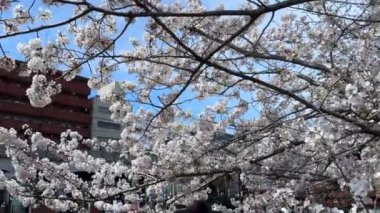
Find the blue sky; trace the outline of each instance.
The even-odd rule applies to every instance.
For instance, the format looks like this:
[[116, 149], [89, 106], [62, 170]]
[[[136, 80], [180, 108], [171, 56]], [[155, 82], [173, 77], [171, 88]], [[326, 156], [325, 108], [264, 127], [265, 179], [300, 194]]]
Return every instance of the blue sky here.
[[[53, 19], [47, 22], [36, 22], [34, 26], [39, 26], [45, 24], [51, 24], [59, 22], [61, 20], [69, 18], [72, 16], [72, 7], [68, 6], [61, 7], [63, 6], [61, 5], [58, 7], [53, 6], [49, 7], [37, 0], [31, 11], [34, 15], [38, 10], [47, 8], [51, 10], [53, 14]], [[28, 42], [31, 38], [35, 38], [37, 35], [35, 32], [34, 34], [22, 35], [6, 39], [3, 39], [0, 41], [7, 53], [14, 58], [22, 60], [23, 58], [16, 50], [17, 43], [24, 43]], [[214, 8], [220, 4], [224, 4], [225, 8], [234, 9], [240, 6], [243, 0], [203, 0], [204, 5], [210, 9]], [[126, 32], [126, 37], [142, 38], [145, 23], [144, 19], [139, 19], [129, 28], [127, 34]], [[39, 32], [38, 36], [45, 42], [55, 38], [58, 30], [64, 28], [56, 28]], [[29, 8], [32, 2], [31, 0], [20, 0], [11, 5], [10, 9], [2, 13], [2, 18], [11, 17], [13, 8], [15, 5], [20, 4], [25, 6], [25, 8]], [[164, 2], [175, 2], [172, 0], [164, 0]], [[102, 2], [99, 0], [94, 0], [90, 2]], [[127, 45], [125, 49], [129, 49], [131, 46]], [[4, 32], [0, 29], [1, 35]], [[87, 73], [83, 73], [83, 75], [87, 76]], [[185, 0], [181, 0], [181, 2], [186, 2]], [[125, 42], [127, 44], [130, 42]]]
[[[130, 50], [129, 37], [133, 37], [139, 40], [143, 36], [145, 21], [144, 19], [139, 19], [132, 25], [131, 25], [126, 34], [120, 39], [124, 42], [119, 42], [116, 51], [123, 50]], [[16, 47], [18, 43], [27, 43], [31, 38], [35, 38], [38, 34], [32, 34], [28, 35], [23, 35], [6, 39], [0, 41], [9, 56], [23, 61], [23, 57], [17, 52]], [[72, 8], [67, 6], [65, 7], [52, 7], [48, 8], [53, 12], [53, 19], [48, 22], [35, 22], [36, 26], [55, 23], [66, 18], [70, 18], [72, 13]], [[203, 0], [203, 4], [211, 10], [220, 4], [224, 4], [226, 9], [236, 9], [245, 1], [241, 0]], [[198, 114], [202, 109], [218, 100], [217, 98], [211, 98], [204, 101], [193, 101], [183, 105], [183, 110], [190, 109], [194, 115]], [[113, 74], [113, 78], [117, 81], [124, 80], [133, 80], [135, 77], [127, 73], [125, 66], [120, 66], [120, 69]], [[55, 38], [58, 30], [60, 29], [64, 32], [64, 28], [54, 29], [41, 31], [38, 35], [43, 42], [46, 42]], [[44, 9], [48, 7], [39, 2], [32, 8], [32, 13], [36, 12], [40, 9]], [[18, 2], [28, 8], [31, 3], [31, 0], [22, 0]], [[88, 68], [84, 67], [84, 71], [80, 75], [87, 77], [91, 75]], [[182, 100], [186, 99], [193, 95], [188, 91], [179, 99]], [[4, 13], [3, 17], [11, 16], [12, 10]], [[251, 111], [247, 117], [255, 116], [258, 112]], [[91, 94], [94, 95], [94, 90]], [[169, 0], [165, 2], [170, 2]], [[185, 2], [184, 0], [180, 2]]]

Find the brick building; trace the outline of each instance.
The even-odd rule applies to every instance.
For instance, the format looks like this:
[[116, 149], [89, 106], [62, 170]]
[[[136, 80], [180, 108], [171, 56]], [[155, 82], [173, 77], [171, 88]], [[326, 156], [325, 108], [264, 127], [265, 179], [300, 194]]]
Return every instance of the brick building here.
[[[19, 75], [19, 70], [22, 70], [25, 65], [21, 62], [17, 62], [17, 66], [15, 70], [10, 70], [4, 67], [0, 67], [0, 127], [13, 128], [17, 130], [21, 129], [24, 124], [28, 124], [33, 130], [41, 132], [44, 136], [59, 142], [60, 134], [68, 129], [78, 132], [86, 138], [91, 137], [91, 110], [92, 102], [87, 98], [90, 94], [90, 89], [87, 85], [87, 78], [81, 77], [77, 77], [70, 82], [60, 79], [60, 73], [52, 74], [52, 78], [62, 85], [62, 92], [52, 98], [52, 103], [43, 108], [36, 108], [32, 107], [26, 94], [26, 89], [31, 85], [32, 77], [24, 77]], [[20, 203], [11, 199], [6, 191], [0, 189], [0, 203], [8, 203], [0, 207], [0, 212], [25, 212], [26, 210], [22, 207]], [[0, 168], [11, 177], [14, 173], [10, 160], [4, 155], [4, 148], [0, 146]], [[44, 207], [32, 210], [32, 212], [42, 212], [40, 213], [54, 212]], [[90, 212], [98, 212], [94, 210]]]
[[[57, 81], [62, 84], [62, 92], [53, 97], [53, 103], [43, 108], [35, 108], [31, 106], [25, 91], [30, 86], [32, 77], [20, 77], [17, 71], [13, 71], [5, 70], [0, 67], [0, 126], [8, 128], [12, 127], [16, 129], [20, 128], [27, 122], [32, 129], [40, 131], [43, 135], [52, 139], [59, 139], [60, 133], [68, 129], [77, 131], [85, 137], [90, 137], [90, 128], [91, 116], [90, 112], [91, 102], [88, 98], [91, 89], [87, 86], [87, 79], [82, 77], [77, 77], [73, 80], [69, 82], [62, 80]], [[52, 76], [58, 78], [59, 74]]]

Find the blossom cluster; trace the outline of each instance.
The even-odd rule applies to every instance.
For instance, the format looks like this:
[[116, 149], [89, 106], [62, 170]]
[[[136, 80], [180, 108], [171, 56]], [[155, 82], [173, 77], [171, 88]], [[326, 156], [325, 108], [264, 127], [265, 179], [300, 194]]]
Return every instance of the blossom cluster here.
[[[350, 193], [354, 205], [353, 212], [374, 202], [369, 197], [373, 175], [379, 173], [380, 101], [380, 75], [378, 1], [324, 1], [302, 0], [266, 1], [246, 1], [236, 8], [204, 6], [200, 0], [172, 2], [153, 0], [105, 0], [98, 4], [91, 1], [71, 0], [53, 0], [40, 3], [50, 9], [71, 7], [74, 18], [63, 18], [54, 24], [47, 23], [54, 13], [44, 9], [35, 12], [22, 5], [12, 5], [8, 0], [0, 1], [1, 11], [13, 9], [13, 14], [0, 22], [4, 29], [0, 33], [0, 39], [56, 28], [60, 32], [48, 42], [34, 37], [26, 43], [20, 43], [16, 49], [25, 57], [26, 68], [19, 73], [31, 77], [32, 83], [26, 94], [33, 107], [46, 107], [62, 89], [52, 74], [62, 71], [62, 79], [70, 81], [88, 67], [91, 73], [87, 86], [96, 91], [101, 100], [110, 104], [111, 118], [123, 127], [119, 140], [100, 141], [96, 139], [87, 139], [70, 130], [62, 133], [60, 141], [53, 141], [27, 128], [22, 132], [11, 129], [0, 128], [0, 143], [4, 145], [15, 171], [15, 178], [0, 176], [11, 196], [18, 199], [26, 206], [44, 205], [59, 211], [84, 211], [89, 203], [103, 211], [124, 212], [132, 210], [141, 202], [145, 212], [172, 212], [176, 204], [190, 204], [195, 200], [211, 200], [220, 190], [217, 183], [232, 177], [238, 177], [240, 195], [227, 201], [231, 208], [215, 203], [213, 209], [224, 212], [291, 211], [301, 207], [317, 212], [328, 209], [334, 213], [341, 210], [327, 208], [317, 200], [325, 195], [322, 189], [333, 186], [333, 190]], [[93, 154], [101, 149], [119, 156], [116, 161], [109, 161]], [[139, 39], [127, 38], [137, 25], [143, 32]], [[125, 72], [130, 81], [122, 81], [112, 77], [119, 71]], [[90, 181], [79, 178], [78, 170], [91, 175]], [[6, 67], [15, 67], [13, 61], [2, 60], [0, 64]], [[79, 144], [87, 145], [88, 150], [79, 150]]]

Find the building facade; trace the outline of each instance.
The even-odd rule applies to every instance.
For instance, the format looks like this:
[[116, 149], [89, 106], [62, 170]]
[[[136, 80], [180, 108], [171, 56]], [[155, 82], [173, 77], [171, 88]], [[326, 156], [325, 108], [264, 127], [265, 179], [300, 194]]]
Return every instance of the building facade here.
[[116, 140], [120, 139], [120, 135], [122, 130], [122, 126], [118, 123], [115, 122], [110, 119], [111, 113], [109, 110], [110, 104], [99, 101], [101, 100], [97, 97], [93, 97], [91, 101], [92, 101], [91, 120], [91, 129], [90, 133], [93, 138], [97, 138], [102, 141], [106, 141], [110, 139], [112, 140]]
[[[91, 99], [92, 106], [91, 111], [91, 125], [90, 130], [91, 128], [90, 134], [92, 138], [97, 138], [99, 145], [110, 140], [119, 140], [123, 127], [118, 123], [111, 120], [111, 113], [109, 109], [110, 105], [109, 103], [105, 103], [100, 101], [99, 97], [95, 97]], [[96, 150], [90, 150], [90, 154], [94, 156], [103, 158], [108, 161], [118, 161], [120, 154], [119, 152], [112, 152], [106, 151], [103, 146], [97, 146], [100, 148]]]
[[[62, 86], [62, 92], [52, 98], [52, 103], [43, 108], [38, 108], [32, 107], [26, 94], [27, 88], [31, 85], [32, 77], [26, 77], [20, 76], [19, 70], [23, 69], [24, 64], [19, 61], [16, 69], [11, 70], [8, 68], [0, 67], [0, 127], [13, 128], [20, 131], [25, 123], [35, 131], [41, 132], [44, 136], [59, 142], [60, 134], [68, 129], [78, 132], [85, 137], [91, 137], [90, 125], [91, 123], [91, 102], [88, 98], [91, 89], [87, 86], [87, 79], [83, 77], [77, 77], [69, 82], [61, 79], [59, 72], [51, 77], [57, 80]], [[13, 173], [13, 169], [5, 155], [4, 147], [0, 147], [0, 168], [6, 172]]]
[[[4, 67], [0, 67], [0, 127], [13, 128], [17, 130], [21, 130], [24, 124], [28, 124], [29, 127], [35, 131], [41, 132], [44, 136], [55, 141], [59, 141], [60, 134], [68, 129], [79, 132], [83, 137], [87, 138], [91, 136], [91, 100], [87, 99], [90, 94], [90, 89], [87, 85], [87, 79], [83, 77], [77, 77], [69, 82], [62, 79], [59, 73], [50, 76], [55, 80], [62, 85], [62, 92], [52, 97], [52, 103], [43, 108], [38, 108], [32, 107], [26, 94], [27, 88], [31, 85], [32, 77], [24, 77], [19, 75], [21, 69], [24, 64], [18, 61], [18, 66], [15, 70], [10, 70]], [[4, 189], [0, 186], [0, 212], [15, 212], [20, 213], [28, 211], [17, 201], [12, 199]], [[0, 168], [6, 175], [11, 176], [15, 173], [9, 159], [5, 155], [5, 151], [4, 147], [0, 147]], [[39, 212], [43, 213], [54, 212], [42, 206], [36, 209], [31, 209], [31, 212]], [[97, 212], [93, 210], [90, 212]]]
[[[87, 79], [82, 77], [78, 77], [69, 82], [62, 80], [57, 80], [62, 86], [62, 92], [52, 98], [54, 102], [43, 108], [35, 108], [31, 106], [25, 91], [30, 86], [32, 78], [19, 76], [17, 71], [13, 71], [5, 70], [0, 67], [0, 126], [10, 128], [20, 129], [26, 122], [31, 128], [40, 132], [45, 136], [54, 139], [60, 139], [60, 133], [69, 129], [78, 132], [85, 137], [90, 137], [91, 106], [91, 102], [88, 98], [91, 89], [87, 86]], [[59, 74], [52, 76], [58, 78]]]

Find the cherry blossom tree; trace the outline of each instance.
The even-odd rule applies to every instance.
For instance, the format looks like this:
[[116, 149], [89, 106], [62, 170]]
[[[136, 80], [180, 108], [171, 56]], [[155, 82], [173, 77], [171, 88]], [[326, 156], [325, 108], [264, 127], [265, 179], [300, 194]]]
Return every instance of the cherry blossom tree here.
[[[10, 0], [0, 0], [2, 30], [0, 39], [30, 35], [32, 39], [17, 46], [17, 51], [25, 57], [26, 68], [21, 71], [23, 75], [31, 76], [34, 80], [26, 93], [33, 107], [43, 107], [48, 105], [61, 88], [51, 74], [62, 71], [62, 77], [69, 82], [86, 68], [92, 72], [87, 85], [98, 91], [101, 100], [111, 103], [112, 118], [125, 126], [120, 139], [103, 144], [110, 151], [120, 151], [120, 161], [110, 162], [78, 149], [79, 143], [94, 148], [98, 147], [97, 139], [86, 139], [71, 130], [62, 133], [60, 141], [53, 141], [25, 126], [24, 133], [0, 127], [0, 142], [5, 145], [15, 171], [15, 178], [0, 177], [10, 194], [27, 206], [45, 205], [50, 208], [62, 211], [85, 211], [88, 202], [105, 211], [126, 212], [144, 196], [155, 197], [154, 205], [144, 205], [144, 212], [172, 212], [176, 203], [188, 204], [196, 200], [207, 199], [211, 191], [208, 185], [227, 176], [238, 176], [244, 189], [240, 198], [232, 201], [234, 209], [214, 204], [213, 209], [224, 212], [289, 211], [297, 206], [303, 206], [317, 212], [324, 207], [316, 203], [314, 189], [329, 183], [349, 189], [357, 207], [363, 206], [367, 201], [373, 175], [378, 171], [380, 123], [380, 2], [376, 0], [288, 0], [274, 1], [246, 0], [235, 8], [225, 8], [222, 4], [213, 8], [204, 6], [200, 0], [175, 1], [145, 0], [57, 0], [31, 1], [25, 6]], [[10, 69], [20, 69], [1, 45], [2, 65]], [[143, 37], [138, 39], [129, 38], [128, 33], [138, 23], [143, 25]], [[51, 11], [70, 7], [72, 17], [55, 19]], [[118, 81], [111, 77], [113, 73], [120, 70], [133, 77], [132, 81]], [[57, 36], [47, 42], [39, 38], [39, 33], [56, 28]], [[92, 181], [82, 180], [73, 172], [73, 168], [92, 174]], [[60, 161], [40, 157], [37, 152], [42, 149], [53, 153]], [[177, 192], [168, 198], [161, 193], [174, 184]], [[193, 105], [200, 106], [200, 112], [194, 112]], [[13, 16], [4, 15], [13, 9]], [[35, 5], [43, 6], [38, 12]]]

